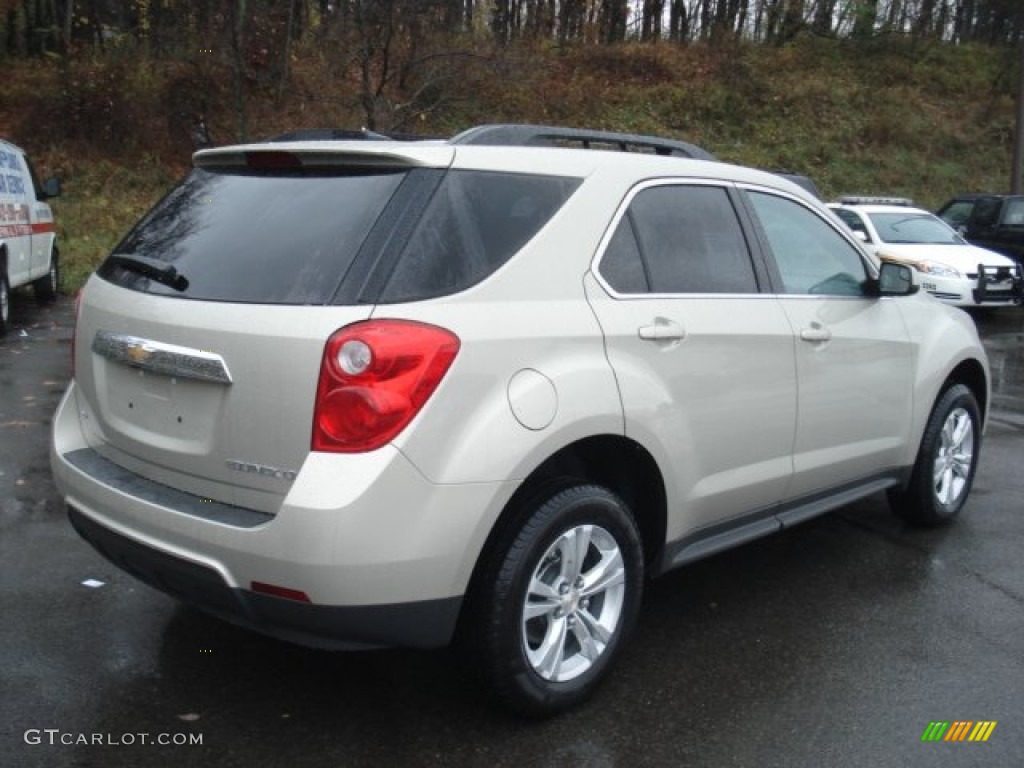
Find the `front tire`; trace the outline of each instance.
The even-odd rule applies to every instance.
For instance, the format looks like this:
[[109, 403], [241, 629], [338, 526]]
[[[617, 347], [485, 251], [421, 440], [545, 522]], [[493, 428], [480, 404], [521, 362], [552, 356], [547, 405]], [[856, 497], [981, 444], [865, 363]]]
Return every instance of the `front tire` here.
[[636, 621], [642, 595], [644, 575], [643, 555], [637, 526], [624, 502], [604, 487], [578, 484], [556, 493], [524, 515], [525, 522], [506, 545], [497, 547], [485, 572], [476, 620], [477, 654], [486, 679], [501, 701], [514, 710], [528, 715], [548, 715], [569, 708], [590, 695], [603, 679]]
[[890, 505], [897, 514], [913, 523], [926, 526], [934, 526], [948, 523], [958, 514], [967, 500], [974, 478], [980, 453], [981, 423], [980, 409], [972, 391], [964, 385], [958, 383], [948, 388], [937, 401], [927, 423], [909, 485], [905, 490], [889, 492]]

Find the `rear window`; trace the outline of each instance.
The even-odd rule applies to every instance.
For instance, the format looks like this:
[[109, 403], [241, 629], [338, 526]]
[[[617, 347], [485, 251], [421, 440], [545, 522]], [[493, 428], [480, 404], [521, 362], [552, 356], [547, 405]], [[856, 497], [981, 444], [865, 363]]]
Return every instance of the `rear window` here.
[[537, 234], [579, 186], [580, 179], [560, 177], [463, 170], [448, 172], [412, 233], [380, 297], [382, 302], [401, 302], [447, 295], [471, 287], [493, 273]]
[[274, 173], [230, 172], [196, 169], [147, 214], [116, 248], [114, 254], [172, 265], [182, 279], [174, 289], [135, 270], [107, 261], [99, 271], [101, 277], [126, 287], [155, 294], [205, 300], [289, 304], [328, 304], [370, 230], [406, 176], [407, 171], [345, 169], [343, 173]]

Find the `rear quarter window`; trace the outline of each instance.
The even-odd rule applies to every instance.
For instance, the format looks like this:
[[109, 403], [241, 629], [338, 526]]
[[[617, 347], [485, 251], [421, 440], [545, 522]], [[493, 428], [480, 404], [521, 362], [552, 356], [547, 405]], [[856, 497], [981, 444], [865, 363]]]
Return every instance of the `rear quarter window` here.
[[458, 170], [447, 173], [411, 235], [388, 280], [380, 300], [389, 303], [409, 301], [446, 295], [467, 289], [492, 274], [533, 238], [565, 203], [581, 183], [578, 179], [548, 176]]

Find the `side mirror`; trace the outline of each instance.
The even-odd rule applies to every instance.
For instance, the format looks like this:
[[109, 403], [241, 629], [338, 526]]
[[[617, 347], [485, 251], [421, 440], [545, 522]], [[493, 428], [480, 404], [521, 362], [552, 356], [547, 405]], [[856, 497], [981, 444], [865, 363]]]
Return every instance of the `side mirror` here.
[[58, 197], [61, 193], [61, 187], [60, 180], [56, 177], [51, 177], [44, 182], [41, 192], [41, 198], [42, 200]]
[[958, 234], [962, 237], [966, 238], [967, 232], [967, 228], [966, 224], [960, 224], [955, 227]]
[[918, 286], [914, 285], [911, 267], [891, 262], [882, 262], [877, 283], [878, 287], [877, 294], [881, 296], [905, 296], [915, 294], [918, 290]]
[[852, 230], [854, 236], [860, 241], [866, 243], [870, 241], [866, 232], [862, 230]]

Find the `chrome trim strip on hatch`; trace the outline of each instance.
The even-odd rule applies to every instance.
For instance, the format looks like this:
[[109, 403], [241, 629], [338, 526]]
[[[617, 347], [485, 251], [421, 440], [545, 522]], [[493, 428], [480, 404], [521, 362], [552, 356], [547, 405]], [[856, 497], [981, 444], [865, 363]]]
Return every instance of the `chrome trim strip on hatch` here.
[[230, 385], [233, 381], [225, 362], [221, 355], [208, 351], [164, 343], [133, 336], [100, 330], [93, 339], [92, 348], [93, 352], [116, 363], [169, 376], [192, 379]]

